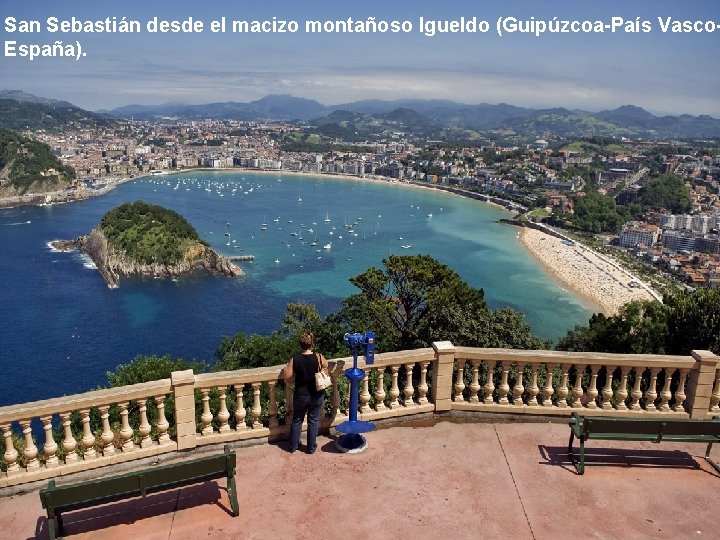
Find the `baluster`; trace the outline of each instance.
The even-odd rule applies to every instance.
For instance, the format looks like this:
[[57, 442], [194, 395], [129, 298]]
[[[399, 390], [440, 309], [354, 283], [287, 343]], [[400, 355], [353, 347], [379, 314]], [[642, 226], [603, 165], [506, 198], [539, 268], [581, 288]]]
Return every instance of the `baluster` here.
[[543, 388], [543, 398], [542, 407], [553, 407], [552, 399], [552, 395], [554, 394], [553, 382], [554, 370], [556, 364], [550, 364], [546, 363], [546, 377], [545, 384]]
[[619, 386], [615, 394], [616, 399], [617, 403], [616, 408], [619, 410], [627, 410], [627, 406], [625, 402], [628, 396], [627, 385], [628, 376], [630, 369], [625, 369], [627, 368], [621, 366], [620, 368], [621, 377], [621, 381]]
[[375, 394], [374, 394], [376, 402], [376, 410], [379, 411], [386, 410], [387, 408], [384, 402], [386, 395], [384, 381], [384, 377], [385, 367], [378, 367], [376, 371], [377, 375], [377, 382]]
[[675, 393], [675, 398], [676, 400], [674, 408], [673, 406], [673, 411], [679, 413], [685, 413], [684, 402], [686, 398], [685, 390], [686, 378], [689, 369], [679, 369], [679, 384], [678, 388]]
[[58, 446], [54, 439], [52, 432], [52, 416], [46, 416], [41, 418], [45, 435], [45, 443], [43, 449], [46, 457], [45, 466], [49, 469], [59, 467], [59, 461], [56, 454]]
[[23, 455], [25, 459], [26, 468], [28, 472], [40, 468], [39, 460], [37, 458], [38, 450], [32, 437], [31, 420], [20, 420], [19, 423], [22, 428], [25, 443], [25, 447], [23, 451]]
[[454, 386], [454, 390], [453, 401], [458, 402], [463, 402], [464, 398], [463, 393], [465, 388], [464, 377], [464, 368], [466, 363], [466, 359], [456, 359], [457, 365], [456, 380]]
[[253, 422], [252, 429], [262, 428], [262, 417], [261, 419], [262, 410], [260, 396], [260, 392], [261, 382], [253, 382], [251, 384], [253, 391], [253, 405], [252, 410], [253, 418]]
[[599, 393], [597, 388], [597, 384], [598, 372], [600, 368], [595, 369], [594, 366], [590, 365], [591, 379], [587, 391], [587, 397], [588, 397], [586, 405], [588, 409], [597, 409], [597, 404], [596, 399]]
[[[227, 407], [227, 387], [223, 386], [218, 387], [219, 399], [219, 408], [217, 417], [219, 422], [218, 433], [225, 433], [230, 431], [229, 421], [230, 413]], [[271, 399], [274, 399], [274, 393], [271, 393]]]
[[510, 390], [508, 382], [510, 363], [509, 361], [504, 360], [501, 362], [502, 368], [502, 372], [501, 383], [498, 388], [499, 392], [499, 404], [510, 404], [507, 396]]
[[63, 432], [64, 430], [62, 445], [65, 452], [65, 464], [76, 462], [78, 460], [78, 456], [76, 452], [77, 442], [73, 436], [71, 425], [71, 412], [60, 413], [63, 426]]
[[101, 415], [102, 427], [101, 439], [103, 443], [102, 456], [110, 456], [115, 454], [115, 448], [113, 443], [114, 439], [114, 434], [112, 431], [109, 420], [109, 405], [98, 406]]
[[[290, 425], [288, 421], [292, 419], [294, 402], [293, 389], [292, 385], [290, 384], [290, 380], [285, 380], [285, 411], [286, 425]], [[333, 381], [334, 387], [336, 382], [334, 379]]]
[[421, 368], [420, 373], [420, 379], [418, 389], [419, 396], [418, 399], [418, 404], [422, 405], [428, 403], [427, 395], [428, 391], [427, 376], [427, 369], [430, 361], [424, 361], [420, 363]]
[[663, 388], [660, 394], [661, 402], [659, 408], [660, 412], [670, 412], [669, 402], [672, 397], [672, 394], [670, 390], [672, 379], [672, 372], [674, 372], [674, 368], [672, 371], [667, 368], [663, 368], [665, 379]]
[[391, 409], [395, 409], [399, 407], [399, 403], [398, 398], [400, 394], [398, 383], [398, 374], [399, 366], [397, 365], [390, 366], [392, 373], [392, 382], [391, 387], [389, 393], [389, 400], [388, 407]]
[[528, 406], [538, 406], [539, 404], [537, 397], [540, 390], [537, 383], [538, 381], [538, 364], [534, 363], [531, 366], [531, 379], [530, 383], [528, 387]]
[[[268, 381], [269, 400], [268, 409], [269, 423], [269, 427], [275, 427], [279, 425], [278, 416], [278, 409], [276, 397], [275, 393], [276, 381]], [[221, 400], [221, 406], [224, 402], [224, 400]], [[229, 431], [229, 425], [227, 429]], [[220, 431], [222, 432], [222, 427]]]
[[584, 369], [581, 369], [582, 366], [576, 365], [576, 376], [575, 383], [573, 387], [571, 392], [572, 396], [570, 407], [575, 409], [582, 408], [582, 403], [581, 399], [583, 394], [582, 384], [582, 380], [584, 372]]
[[403, 391], [404, 397], [404, 407], [411, 407], [415, 405], [413, 400], [414, 390], [412, 378], [413, 378], [413, 372], [415, 361], [410, 363], [404, 364], [406, 376], [406, 381], [405, 386]]
[[140, 415], [139, 433], [141, 438], [140, 443], [140, 448], [146, 448], [152, 446], [152, 440], [150, 436], [151, 431], [151, 427], [148, 421], [147, 412], [147, 399], [138, 399], [137, 403], [139, 407]]
[[336, 368], [331, 375], [331, 379], [333, 387], [332, 395], [331, 400], [333, 411], [332, 415], [333, 417], [338, 414], [341, 405], [341, 401], [338, 382], [339, 373]]
[[17, 451], [14, 447], [12, 436], [11, 424], [9, 423], [1, 426], [5, 443], [5, 450], [3, 457], [6, 464], [6, 470], [9, 477], [20, 472], [20, 468], [17, 460], [19, 455]]
[[157, 406], [158, 414], [157, 431], [158, 429], [158, 442], [161, 446], [170, 442], [170, 437], [168, 433], [169, 425], [165, 412], [165, 395], [160, 395], [154, 397]]
[[134, 444], [132, 440], [133, 432], [132, 428], [130, 426], [128, 418], [128, 410], [129, 402], [117, 403], [120, 409], [121, 419], [121, 427], [120, 434], [122, 441], [122, 448], [123, 452], [128, 452], [134, 450]]
[[523, 378], [524, 372], [524, 368], [518, 363], [516, 363], [516, 383], [513, 388], [513, 404], [517, 406], [522, 406], [523, 404], [522, 394], [524, 393]]
[[207, 436], [212, 435], [214, 431], [212, 425], [213, 415], [210, 409], [209, 400], [209, 388], [201, 388], [200, 390], [202, 397], [202, 413], [200, 417], [202, 423], [201, 436]]
[[90, 420], [90, 409], [84, 409], [80, 411], [83, 428], [83, 436], [80, 442], [83, 447], [83, 459], [88, 460], [97, 457], [96, 452], [94, 448], [95, 438], [91, 431]]
[[645, 393], [646, 401], [645, 406], [646, 411], [653, 412], [658, 411], [655, 405], [655, 401], [657, 398], [657, 390], [656, 392], [657, 379], [659, 368], [650, 368], [650, 381], [649, 386]]
[[709, 411], [715, 413], [720, 411], [720, 370], [717, 369], [714, 384], [713, 391], [711, 395], [710, 406]]
[[30, 424], [30, 420], [22, 420], [18, 422], [21, 425], [25, 442], [25, 448], [23, 451], [23, 455], [25, 459], [26, 468], [28, 472], [39, 469], [40, 465], [38, 458], [37, 460], [38, 450], [35, 444], [32, 435], [32, 430]]
[[479, 392], [481, 388], [479, 381], [479, 376], [480, 360], [472, 360], [472, 380], [469, 387], [470, 389], [470, 403], [477, 404], [480, 402], [479, 396]]
[[567, 397], [569, 393], [568, 385], [569, 375], [569, 371], [572, 364], [561, 364], [561, 369], [562, 375], [560, 385], [557, 391], [557, 399], [556, 406], [560, 408], [568, 408]]
[[496, 364], [489, 361], [487, 363], [487, 379], [486, 383], [483, 387], [484, 395], [483, 403], [489, 405], [494, 404], [494, 399], [493, 394], [495, 389], [494, 382], [494, 369]]
[[602, 394], [602, 399], [601, 408], [604, 410], [612, 410], [612, 399], [613, 395], [612, 384], [614, 371], [615, 370], [608, 366], [605, 366], [606, 376], [605, 386], [603, 387]]
[[364, 376], [361, 382], [361, 389], [359, 393], [359, 405], [360, 413], [367, 413], [371, 411], [369, 404], [371, 396], [369, 390], [369, 368], [364, 368]]
[[[243, 391], [244, 389], [244, 384], [240, 384], [235, 386], [236, 392], [236, 408], [235, 412], [236, 428], [235, 426], [236, 431], [244, 431], [249, 429], [245, 421], [246, 415], [247, 413], [245, 408]], [[290, 386], [289, 381], [286, 381], [286, 419], [292, 418], [292, 389]], [[285, 423], [289, 425], [289, 420]]]
[[635, 379], [632, 391], [630, 395], [631, 399], [630, 410], [637, 411], [643, 410], [642, 409], [639, 403], [639, 401], [642, 396], [641, 385], [644, 369], [639, 368], [635, 368]]

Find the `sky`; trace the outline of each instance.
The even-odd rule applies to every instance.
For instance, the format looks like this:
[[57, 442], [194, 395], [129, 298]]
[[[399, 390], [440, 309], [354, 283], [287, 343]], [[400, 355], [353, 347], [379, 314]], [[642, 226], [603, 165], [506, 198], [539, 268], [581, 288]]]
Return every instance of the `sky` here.
[[[110, 109], [128, 104], [201, 103], [228, 101], [252, 101], [269, 94], [290, 94], [332, 105], [363, 99], [448, 99], [465, 103], [506, 103], [528, 107], [560, 107], [597, 111], [632, 103], [657, 114], [707, 114], [720, 119], [720, 71], [717, 66], [720, 49], [720, 3], [716, 0], [655, 1], [607, 0], [601, 2], [549, 1], [366, 0], [362, 2], [325, 1], [165, 0], [87, 1], [1, 0], [3, 54], [0, 58], [0, 88], [21, 90], [41, 96], [65, 100], [89, 110]], [[572, 21], [611, 24], [614, 17], [649, 23], [650, 31], [633, 33], [623, 31], [552, 33], [497, 32], [496, 21], [512, 17], [520, 21]], [[413, 30], [399, 33], [306, 33], [305, 22], [347, 19], [409, 22]], [[141, 33], [48, 33], [47, 18], [92, 21], [113, 17], [140, 21]], [[50, 45], [59, 40], [64, 45], [79, 42], [85, 55], [78, 60], [66, 57], [29, 58], [9, 55], [21, 45]], [[420, 17], [427, 21], [458, 21], [462, 18], [488, 22], [488, 32], [438, 33], [431, 37], [420, 31]], [[273, 20], [298, 22], [297, 33], [232, 33], [231, 20]], [[203, 21], [202, 33], [149, 33], [145, 23], [153, 19]], [[715, 32], [663, 33], [658, 18], [710, 22]], [[40, 21], [41, 32], [19, 32], [20, 21]], [[210, 32], [211, 21], [226, 17], [226, 32]], [[15, 32], [9, 27], [8, 18], [15, 18]]]

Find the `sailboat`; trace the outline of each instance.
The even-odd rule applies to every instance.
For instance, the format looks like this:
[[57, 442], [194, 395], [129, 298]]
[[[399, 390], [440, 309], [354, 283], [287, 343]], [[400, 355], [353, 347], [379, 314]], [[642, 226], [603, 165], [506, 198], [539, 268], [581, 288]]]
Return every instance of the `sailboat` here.
[[329, 214], [327, 213], [326, 212], [326, 216], [324, 220], [325, 222], [329, 222], [333, 221], [329, 218]]

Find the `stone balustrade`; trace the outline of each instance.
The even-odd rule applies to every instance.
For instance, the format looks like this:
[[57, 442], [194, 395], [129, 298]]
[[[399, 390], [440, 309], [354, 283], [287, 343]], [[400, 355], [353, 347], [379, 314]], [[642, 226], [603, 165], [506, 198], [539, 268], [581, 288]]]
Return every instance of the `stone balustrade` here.
[[[0, 487], [40, 480], [178, 450], [169, 433], [170, 425], [165, 413], [165, 404], [172, 392], [171, 379], [156, 381], [0, 408], [0, 429], [3, 435], [4, 451], [2, 456], [6, 470], [0, 477]], [[23, 444], [20, 452], [16, 449], [13, 435], [20, 437]], [[154, 409], [153, 424], [148, 419], [148, 405]], [[129, 418], [131, 414], [137, 417], [134, 428]], [[98, 426], [94, 433], [90, 425], [93, 419]], [[40, 438], [43, 442], [41, 449], [35, 444]]]
[[[359, 418], [370, 421], [428, 413], [464, 412], [567, 416], [574, 410], [586, 415], [603, 415], [692, 418], [704, 419], [720, 414], [720, 358], [707, 351], [693, 351], [692, 356], [624, 355], [456, 347], [450, 342], [435, 342], [432, 348], [377, 354], [373, 365], [366, 365], [361, 356], [357, 365], [367, 373], [359, 388]], [[0, 488], [55, 477], [132, 460], [214, 444], [253, 439], [263, 441], [287, 436], [292, 411], [292, 382], [277, 379], [282, 365], [253, 369], [197, 374], [190, 370], [175, 372], [168, 379], [0, 408], [0, 429], [3, 435], [5, 472], [0, 474]], [[326, 429], [348, 419], [347, 380], [342, 371], [353, 364], [349, 357], [329, 361], [332, 381], [321, 426]]]

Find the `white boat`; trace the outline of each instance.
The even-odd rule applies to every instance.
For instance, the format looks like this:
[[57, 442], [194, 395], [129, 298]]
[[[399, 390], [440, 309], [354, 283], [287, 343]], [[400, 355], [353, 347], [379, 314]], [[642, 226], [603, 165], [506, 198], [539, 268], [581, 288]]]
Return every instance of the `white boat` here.
[[266, 231], [268, 227], [267, 224], [263, 223], [261, 226], [260, 230], [265, 231]]
[[274, 262], [277, 264], [279, 264], [280, 260], [279, 262], [279, 259], [276, 259]]
[[323, 246], [323, 249], [328, 250], [330, 250], [332, 247], [332, 243], [328, 243]]
[[404, 249], [408, 249], [412, 247], [412, 245], [401, 245], [401, 248]]
[[326, 216], [324, 220], [325, 222], [329, 222], [333, 221], [329, 218], [329, 214], [327, 213], [326, 212]]

